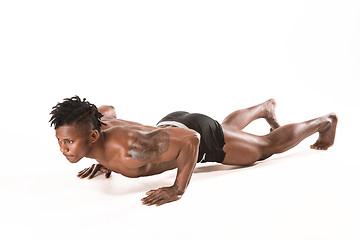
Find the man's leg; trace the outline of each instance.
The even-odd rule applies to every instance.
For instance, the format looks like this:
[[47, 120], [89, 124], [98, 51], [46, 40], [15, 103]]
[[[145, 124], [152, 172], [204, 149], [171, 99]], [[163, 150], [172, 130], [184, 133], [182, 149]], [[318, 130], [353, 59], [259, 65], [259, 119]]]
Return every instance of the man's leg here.
[[238, 110], [232, 113], [226, 117], [222, 123], [222, 126], [229, 127], [239, 130], [241, 130], [247, 126], [250, 123], [255, 120], [260, 118], [264, 118], [270, 125], [271, 131], [276, 129], [280, 126], [275, 115], [275, 108], [276, 104], [274, 99], [270, 99], [270, 100], [258, 105], [245, 109]]
[[267, 135], [263, 136], [257, 136], [239, 131], [237, 132], [233, 131], [233, 129], [224, 126], [224, 134], [226, 145], [223, 147], [226, 154], [223, 164], [234, 165], [249, 165], [259, 160], [265, 159], [276, 153], [282, 153], [294, 147], [307, 137], [317, 132], [319, 133], [319, 137], [315, 144], [311, 145], [311, 148], [319, 150], [325, 150], [333, 145], [336, 131], [337, 119], [336, 115], [332, 113], [328, 115], [301, 123], [286, 125], [278, 128]]

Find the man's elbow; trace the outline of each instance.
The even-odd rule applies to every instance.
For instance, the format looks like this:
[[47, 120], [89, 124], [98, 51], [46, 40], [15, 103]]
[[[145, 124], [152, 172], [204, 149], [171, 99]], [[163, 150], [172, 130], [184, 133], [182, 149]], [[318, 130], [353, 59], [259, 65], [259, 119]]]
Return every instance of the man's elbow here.
[[192, 145], [197, 147], [198, 148], [200, 144], [200, 141], [201, 137], [199, 133], [195, 131], [194, 132], [189, 141], [191, 144]]
[[188, 139], [186, 146], [187, 150], [189, 153], [190, 154], [194, 156], [191, 156], [197, 159], [198, 152], [200, 143], [200, 134], [197, 133], [192, 136], [192, 137]]

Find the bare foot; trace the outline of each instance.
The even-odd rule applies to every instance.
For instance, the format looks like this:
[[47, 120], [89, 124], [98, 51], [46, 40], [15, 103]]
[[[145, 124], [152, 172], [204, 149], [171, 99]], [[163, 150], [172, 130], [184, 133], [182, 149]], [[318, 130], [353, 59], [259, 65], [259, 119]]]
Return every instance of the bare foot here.
[[274, 99], [270, 99], [263, 103], [263, 104], [265, 108], [266, 114], [264, 118], [269, 124], [271, 128], [270, 131], [272, 131], [280, 127], [280, 125], [276, 117], [275, 112], [276, 103]]
[[319, 130], [319, 137], [317, 141], [312, 145], [311, 144], [310, 148], [318, 150], [326, 150], [334, 144], [335, 135], [336, 131], [337, 123], [338, 119], [335, 113], [332, 113], [324, 117], [326, 122], [330, 123], [326, 125], [325, 126], [324, 128]]

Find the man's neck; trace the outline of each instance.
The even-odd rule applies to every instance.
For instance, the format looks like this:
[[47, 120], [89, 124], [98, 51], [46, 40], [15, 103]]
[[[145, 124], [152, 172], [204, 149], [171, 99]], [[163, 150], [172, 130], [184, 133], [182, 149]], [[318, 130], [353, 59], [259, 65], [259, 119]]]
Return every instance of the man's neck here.
[[98, 139], [93, 143], [89, 152], [86, 156], [88, 158], [90, 158], [98, 160], [106, 160], [105, 157], [105, 137], [103, 133], [101, 133]]

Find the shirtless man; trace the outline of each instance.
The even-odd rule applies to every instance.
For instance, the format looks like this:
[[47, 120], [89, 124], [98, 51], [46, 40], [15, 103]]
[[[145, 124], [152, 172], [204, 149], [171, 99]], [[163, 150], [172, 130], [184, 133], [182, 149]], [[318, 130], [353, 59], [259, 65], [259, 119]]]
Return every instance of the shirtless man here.
[[[71, 163], [76, 163], [84, 157], [95, 159], [99, 164], [95, 164], [78, 173], [79, 178], [93, 178], [98, 172], [103, 173], [108, 178], [112, 171], [132, 178], [158, 174], [171, 169], [177, 168], [176, 180], [172, 186], [149, 191], [141, 201], [146, 205], [160, 205], [180, 199], [187, 187], [197, 162], [216, 162], [229, 165], [250, 165], [259, 160], [263, 160], [274, 154], [284, 152], [295, 146], [309, 136], [317, 132], [319, 133], [319, 138], [310, 148], [324, 151], [333, 145], [336, 131], [337, 118], [334, 113], [305, 122], [280, 126], [274, 113], [275, 101], [271, 99], [261, 104], [249, 108], [236, 111], [227, 116], [221, 125], [216, 121], [202, 114], [190, 114], [186, 112], [176, 112], [168, 115], [159, 122], [157, 127], [142, 125], [138, 123], [117, 119], [114, 107], [110, 106], [102, 106], [98, 109], [92, 104], [77, 96], [67, 99], [53, 107], [50, 122], [55, 128], [60, 150]], [[269, 124], [272, 130], [269, 134], [262, 136], [253, 135], [242, 131], [250, 122], [263, 117]]]

